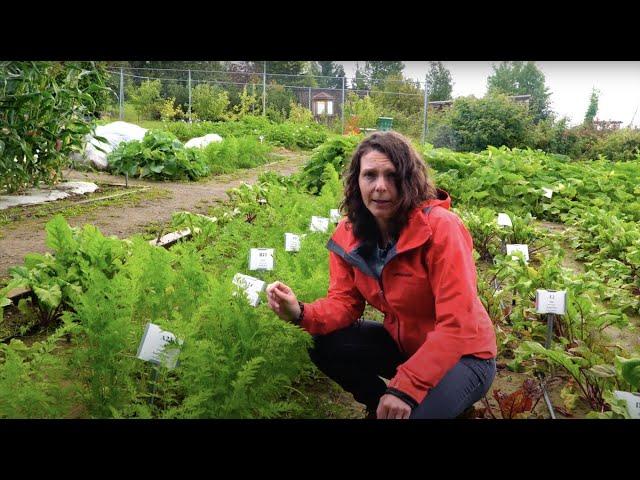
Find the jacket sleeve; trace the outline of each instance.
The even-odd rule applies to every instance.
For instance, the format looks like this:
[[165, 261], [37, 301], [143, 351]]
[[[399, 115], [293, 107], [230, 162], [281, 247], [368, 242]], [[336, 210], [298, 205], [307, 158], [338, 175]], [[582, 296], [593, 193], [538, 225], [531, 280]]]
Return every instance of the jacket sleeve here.
[[485, 315], [480, 309], [484, 309], [477, 295], [476, 270], [472, 252], [472, 239], [462, 222], [455, 214], [447, 211], [436, 216], [432, 214], [429, 218], [432, 228], [432, 238], [425, 254], [429, 280], [435, 301], [435, 329], [428, 333], [425, 341], [409, 359], [398, 367], [396, 375], [389, 383], [388, 387], [403, 392], [412, 398], [419, 404], [429, 392], [460, 359], [464, 352], [466, 343], [473, 340], [478, 331], [478, 319]]
[[327, 297], [319, 299], [313, 302], [304, 305], [304, 315], [300, 326], [313, 335], [325, 334], [348, 326], [362, 316], [365, 306], [365, 300], [355, 285], [353, 268], [347, 262], [334, 252], [330, 252], [329, 264], [330, 280]]

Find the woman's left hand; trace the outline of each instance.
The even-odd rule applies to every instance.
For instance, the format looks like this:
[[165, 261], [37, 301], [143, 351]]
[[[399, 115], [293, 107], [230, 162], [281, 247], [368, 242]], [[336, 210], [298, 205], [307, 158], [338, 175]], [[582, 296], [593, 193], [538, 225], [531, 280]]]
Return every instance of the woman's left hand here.
[[380, 399], [376, 414], [378, 419], [408, 419], [411, 413], [411, 406], [399, 398], [391, 394], [385, 394]]

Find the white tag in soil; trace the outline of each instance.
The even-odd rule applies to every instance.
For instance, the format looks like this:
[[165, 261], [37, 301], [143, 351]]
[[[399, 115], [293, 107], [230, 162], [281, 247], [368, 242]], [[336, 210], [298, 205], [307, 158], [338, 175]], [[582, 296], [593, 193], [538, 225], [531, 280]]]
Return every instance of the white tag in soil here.
[[262, 248], [250, 248], [249, 263], [249, 270], [273, 270], [274, 266], [274, 249]]
[[300, 236], [292, 233], [285, 233], [285, 251], [290, 252], [298, 252], [300, 249]]
[[498, 216], [497, 222], [499, 226], [512, 226], [512, 222], [509, 216], [505, 213], [499, 213]]
[[330, 218], [331, 222], [336, 223], [340, 222], [341, 216], [339, 209], [331, 209], [330, 212]]
[[616, 398], [626, 401], [627, 407], [628, 412], [632, 419], [640, 419], [640, 394], [636, 394], [624, 391], [613, 391]]
[[253, 277], [239, 273], [237, 273], [233, 278], [232, 283], [243, 290], [251, 306], [256, 307], [260, 302], [259, 293], [265, 289], [266, 283], [263, 281]]
[[325, 232], [328, 230], [329, 220], [328, 218], [324, 217], [312, 216], [310, 226], [310, 230], [316, 232]]
[[[167, 368], [172, 369], [177, 365], [177, 358], [180, 351], [179, 347], [173, 344], [176, 340], [175, 335], [169, 332], [162, 330], [158, 325], [151, 323], [147, 323], [145, 331], [137, 352], [137, 358], [156, 364], [164, 364]], [[165, 348], [168, 344], [172, 344], [169, 347]], [[180, 340], [177, 343], [182, 344]]]
[[543, 196], [547, 198], [551, 199], [553, 194], [553, 190], [545, 187], [542, 187], [543, 193], [544, 191]]
[[[520, 252], [524, 255], [525, 261], [525, 263], [528, 263], [529, 259], [528, 245], [524, 244], [507, 244], [506, 247], [506, 251], [507, 255], [510, 255], [515, 252]], [[511, 258], [517, 259], [516, 255]]]
[[536, 312], [540, 314], [550, 313], [564, 315], [566, 312], [566, 291], [551, 291], [539, 289], [536, 292]]

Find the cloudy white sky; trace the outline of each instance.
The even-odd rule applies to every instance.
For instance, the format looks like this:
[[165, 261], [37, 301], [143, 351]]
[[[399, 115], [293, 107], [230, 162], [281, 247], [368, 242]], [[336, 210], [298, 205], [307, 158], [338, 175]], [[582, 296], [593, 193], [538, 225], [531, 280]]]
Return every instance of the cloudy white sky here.
[[[640, 126], [640, 62], [602, 61], [536, 61], [536, 65], [544, 73], [546, 86], [550, 92], [551, 108], [560, 116], [568, 116], [572, 125], [582, 122], [587, 109], [591, 92], [594, 87], [600, 91], [597, 118], [603, 120], [621, 120], [626, 127], [633, 120], [633, 126]], [[487, 79], [493, 72], [492, 65], [500, 62], [482, 61], [443, 61], [451, 73], [453, 82], [453, 97], [472, 95], [480, 98], [486, 93]], [[428, 62], [404, 61], [405, 67], [404, 76], [423, 82], [428, 68]], [[344, 66], [347, 77], [354, 77], [357, 61], [337, 61]], [[364, 66], [365, 61], [359, 61], [360, 67]]]

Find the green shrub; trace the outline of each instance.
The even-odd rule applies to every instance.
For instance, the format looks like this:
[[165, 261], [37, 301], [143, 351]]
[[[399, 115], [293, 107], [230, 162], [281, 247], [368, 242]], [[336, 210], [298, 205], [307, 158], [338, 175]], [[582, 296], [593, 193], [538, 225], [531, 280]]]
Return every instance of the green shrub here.
[[161, 89], [161, 80], [156, 80], [150, 81], [144, 81], [138, 86], [131, 85], [126, 93], [130, 103], [134, 106], [139, 118], [146, 119], [160, 119], [160, 109], [162, 104], [162, 100], [160, 95]]
[[527, 146], [529, 141], [529, 130], [532, 124], [532, 120], [528, 113], [527, 107], [514, 102], [504, 95], [497, 94], [479, 99], [472, 97], [461, 97], [455, 100], [449, 115], [449, 124], [459, 137], [459, 150], [466, 151], [482, 151], [488, 146], [506, 146], [510, 148]]
[[345, 104], [345, 119], [351, 119], [355, 117], [356, 126], [360, 128], [375, 128], [377, 120], [380, 115], [381, 110], [378, 107], [372, 100], [370, 96], [366, 96], [361, 98], [354, 92], [348, 92]]
[[610, 133], [598, 139], [590, 152], [590, 158], [597, 158], [601, 155], [612, 161], [627, 161], [639, 158], [640, 154], [640, 129], [624, 128]]
[[301, 174], [301, 183], [310, 193], [319, 193], [324, 185], [323, 173], [327, 164], [331, 164], [337, 173], [341, 175], [343, 171], [361, 138], [361, 136], [338, 136], [330, 139], [315, 149], [313, 154], [309, 160], [305, 165]]
[[313, 115], [310, 110], [295, 102], [290, 103], [290, 110], [288, 118], [288, 121], [293, 123], [310, 124], [313, 120]]
[[93, 117], [99, 106], [95, 99], [101, 99], [108, 91], [105, 81], [106, 74], [92, 62], [31, 62], [0, 62], [0, 191], [14, 192], [31, 185], [37, 185], [40, 181], [52, 184], [61, 178], [61, 170], [70, 164], [69, 153], [82, 149], [84, 136], [92, 131]]
[[185, 149], [182, 143], [169, 132], [148, 130], [142, 141], [135, 141], [123, 142], [108, 155], [109, 168], [113, 173], [122, 175], [127, 174], [132, 177], [159, 179], [196, 179], [207, 175], [209, 170], [198, 149]]
[[228, 93], [205, 83], [197, 84], [193, 90], [192, 97], [192, 109], [197, 115], [202, 120], [216, 121], [225, 119], [225, 113], [229, 103]]
[[255, 137], [249, 136], [245, 136], [237, 137], [229, 136], [224, 138], [222, 142], [215, 142], [211, 143], [205, 147], [202, 153], [203, 157], [207, 163], [209, 171], [213, 174], [227, 173], [240, 168], [251, 168], [268, 162], [268, 153], [272, 147], [264, 143], [260, 143]]

